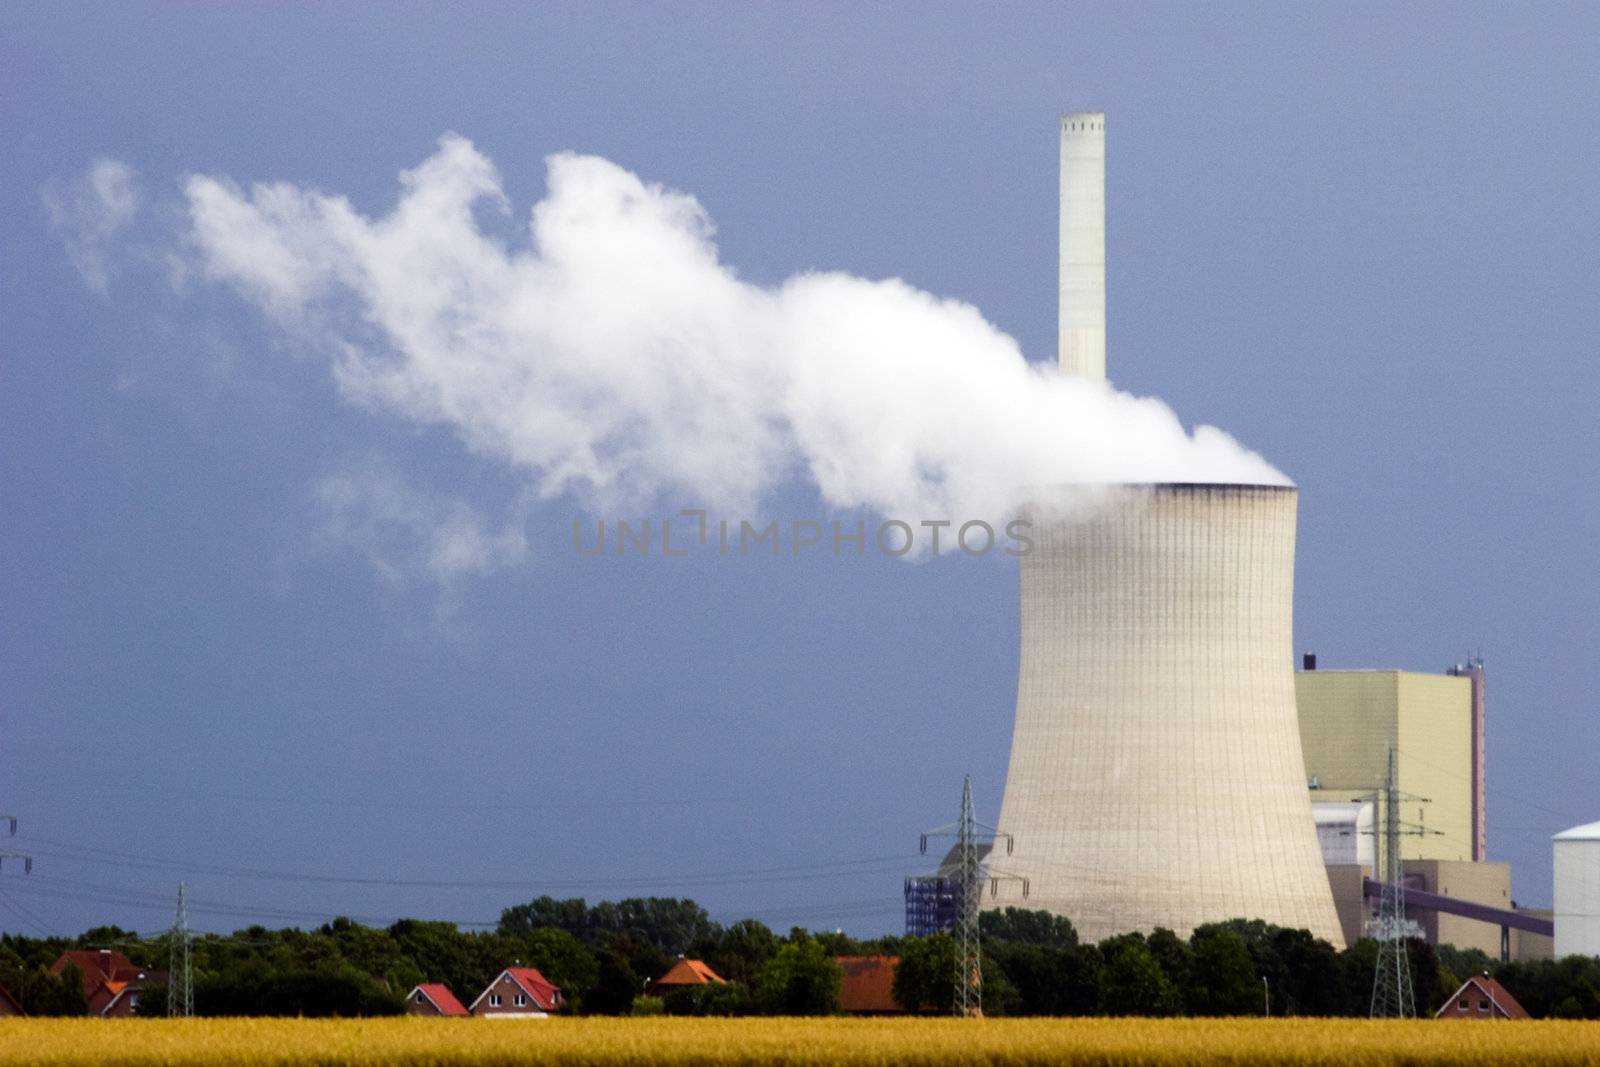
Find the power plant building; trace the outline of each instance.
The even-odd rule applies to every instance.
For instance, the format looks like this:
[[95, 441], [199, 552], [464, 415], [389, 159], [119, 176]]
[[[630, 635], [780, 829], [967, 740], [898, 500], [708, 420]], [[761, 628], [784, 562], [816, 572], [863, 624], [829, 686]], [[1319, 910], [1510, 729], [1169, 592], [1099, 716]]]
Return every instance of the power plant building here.
[[[1047, 500], [1031, 509], [1035, 549], [1021, 558], [1021, 644], [1016, 721], [999, 829], [1015, 841], [1004, 870], [1027, 879], [1032, 891], [1025, 901], [1017, 882], [1001, 881], [984, 905], [1042, 908], [1069, 918], [1087, 940], [1165, 926], [1185, 936], [1199, 924], [1244, 917], [1309, 931], [1338, 945], [1344, 944], [1313, 820], [1296, 714], [1292, 622], [1297, 493], [1290, 485], [1157, 484], [1103, 487], [1096, 505], [1067, 519], [1052, 517]], [[1062, 255], [1060, 357], [1064, 373], [1104, 376], [1104, 115], [1075, 113], [1062, 119]]]
[[[1373, 830], [1386, 822], [1384, 795], [1390, 750], [1394, 749], [1402, 831], [1398, 845], [1407, 889], [1537, 918], [1544, 917], [1512, 903], [1510, 865], [1486, 860], [1484, 761], [1484, 667], [1477, 659], [1436, 674], [1396, 670], [1319, 670], [1311, 654], [1295, 677], [1300, 733], [1319, 838], [1346, 938], [1359, 937], [1372, 909], [1362, 881], [1383, 868], [1383, 844]], [[1425, 941], [1522, 959], [1549, 955], [1549, 937], [1526, 929], [1508, 930], [1485, 918], [1418, 907], [1410, 913]]]
[[[1396, 753], [1398, 788], [1414, 797], [1403, 802], [1403, 819], [1422, 831], [1401, 837], [1401, 859], [1480, 861], [1481, 761], [1474, 754], [1475, 695], [1482, 684], [1464, 675], [1429, 674], [1396, 670], [1316, 670], [1313, 656], [1306, 656], [1307, 668], [1294, 676], [1301, 743], [1311, 798], [1324, 822], [1332, 810], [1348, 811], [1351, 804], [1375, 804], [1375, 824], [1381, 826], [1385, 817], [1380, 792], [1384, 788], [1391, 747]], [[1363, 851], [1362, 863], [1373, 863], [1368, 849]]]

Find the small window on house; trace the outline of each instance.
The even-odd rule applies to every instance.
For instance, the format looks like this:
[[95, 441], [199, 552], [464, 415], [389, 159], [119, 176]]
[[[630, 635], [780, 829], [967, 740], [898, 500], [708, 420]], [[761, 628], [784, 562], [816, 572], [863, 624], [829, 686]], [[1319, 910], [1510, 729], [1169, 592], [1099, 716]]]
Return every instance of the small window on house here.
[[518, 993], [514, 998], [514, 1005], [520, 1007], [525, 1006], [527, 1002], [526, 998], [524, 994]]
[[1462, 998], [1458, 1003], [1458, 1010], [1464, 1012], [1469, 1010], [1469, 1004], [1467, 998]]
[[501, 994], [493, 993], [490, 997], [490, 1005], [493, 1007], [501, 1006], [502, 1000]]
[[1489, 1009], [1489, 1002], [1486, 1000], [1480, 999], [1478, 1004], [1479, 1012], [1487, 1012]]

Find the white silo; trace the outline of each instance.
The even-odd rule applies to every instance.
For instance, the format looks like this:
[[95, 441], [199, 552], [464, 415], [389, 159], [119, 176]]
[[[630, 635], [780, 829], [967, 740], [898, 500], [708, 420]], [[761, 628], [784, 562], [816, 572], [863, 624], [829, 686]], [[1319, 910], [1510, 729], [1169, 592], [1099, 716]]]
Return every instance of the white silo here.
[[[1201, 923], [1245, 917], [1303, 929], [1342, 947], [1343, 940], [1312, 817], [1296, 714], [1291, 635], [1297, 490], [1281, 485], [1159, 484], [1102, 488], [1094, 506], [1062, 519], [1032, 508], [1034, 550], [1021, 557], [1021, 647], [1016, 720], [999, 828], [1016, 842], [1003, 868], [1028, 879], [1031, 895], [1023, 901], [1018, 883], [1001, 882], [985, 905], [1039, 907], [1068, 917], [1087, 939], [1164, 926], [1184, 935]], [[1063, 272], [1094, 264], [1086, 234], [1104, 227], [1077, 217], [1076, 204], [1104, 203], [1104, 117], [1078, 114], [1063, 117]], [[1064, 372], [1104, 376], [1104, 262], [1088, 286], [1062, 280], [1061, 364]], [[1094, 142], [1081, 151], [1072, 143], [1081, 137]]]
[[1600, 821], [1569, 829], [1553, 836], [1554, 902], [1554, 951], [1557, 958], [1571, 955], [1600, 956]]

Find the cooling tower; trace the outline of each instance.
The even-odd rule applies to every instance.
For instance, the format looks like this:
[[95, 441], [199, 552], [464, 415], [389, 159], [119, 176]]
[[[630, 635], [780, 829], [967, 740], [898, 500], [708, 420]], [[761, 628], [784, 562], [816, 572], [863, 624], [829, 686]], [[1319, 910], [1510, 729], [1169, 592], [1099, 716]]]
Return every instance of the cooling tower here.
[[1028, 901], [1014, 884], [1002, 881], [985, 905], [1042, 908], [1068, 917], [1087, 939], [1164, 926], [1185, 935], [1198, 924], [1235, 918], [1262, 919], [1343, 944], [1310, 808], [1296, 715], [1291, 635], [1296, 493], [1292, 487], [1174, 484], [1106, 489], [1099, 504], [1065, 521], [1034, 511], [1034, 550], [1021, 558], [1021, 650], [1016, 720], [999, 828], [1016, 842], [1003, 868], [1030, 881]]
[[[1243, 917], [1306, 930], [1341, 947], [1344, 943], [1316, 834], [1301, 751], [1293, 670], [1292, 611], [1297, 491], [1287, 485], [1158, 484], [1078, 490], [1098, 498], [1061, 512], [1030, 508], [1034, 548], [1021, 557], [1021, 645], [1016, 720], [999, 828], [1014, 840], [1014, 851], [996, 864], [1028, 881], [1026, 901], [1019, 882], [1000, 880], [984, 906], [1041, 908], [1068, 917], [1087, 940], [1164, 926], [1184, 935], [1204, 923]], [[1104, 376], [1104, 116], [1080, 113], [1062, 117], [1062, 272], [1086, 271], [1086, 280], [1061, 279], [1061, 370], [1088, 377]]]

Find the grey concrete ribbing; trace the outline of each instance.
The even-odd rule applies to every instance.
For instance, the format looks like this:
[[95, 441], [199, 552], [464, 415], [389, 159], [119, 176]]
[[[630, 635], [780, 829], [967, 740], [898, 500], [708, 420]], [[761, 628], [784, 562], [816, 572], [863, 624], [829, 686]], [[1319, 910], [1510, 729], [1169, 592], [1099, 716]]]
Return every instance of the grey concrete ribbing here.
[[1292, 633], [1296, 492], [1288, 487], [1161, 485], [1114, 488], [1088, 517], [1058, 522], [1035, 509], [1035, 550], [1021, 559], [1022, 634], [1017, 713], [999, 828], [1015, 836], [1015, 853], [993, 859], [998, 868], [1028, 877], [1032, 896], [1023, 902], [1018, 885], [1003, 881], [984, 906], [1037, 906], [1069, 917], [1087, 938], [1165, 926], [1183, 935], [1204, 922], [1255, 917], [1344, 944], [1310, 810], [1296, 717]]

